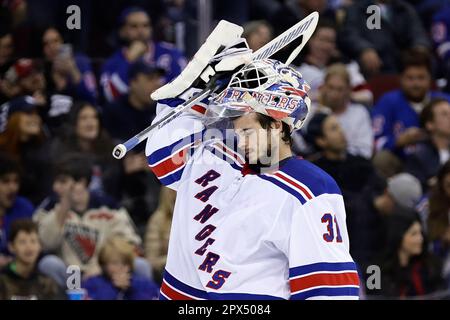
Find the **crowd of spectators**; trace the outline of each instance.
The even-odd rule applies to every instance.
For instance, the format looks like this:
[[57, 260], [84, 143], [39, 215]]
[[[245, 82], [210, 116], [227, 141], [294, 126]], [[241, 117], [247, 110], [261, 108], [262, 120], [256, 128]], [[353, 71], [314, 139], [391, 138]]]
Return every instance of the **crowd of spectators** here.
[[[86, 299], [156, 299], [164, 270], [176, 193], [160, 185], [148, 168], [143, 146], [136, 148], [120, 162], [111, 157], [114, 144], [129, 138], [149, 125], [156, 114], [156, 102], [150, 99], [151, 93], [178, 75], [198, 48], [199, 25], [196, 0], [146, 1], [74, 1], [0, 0], [0, 299], [66, 299], [67, 266], [79, 265]], [[313, 11], [320, 12], [319, 26], [303, 51], [293, 62], [311, 86], [312, 109], [304, 127], [293, 135], [295, 153], [311, 161], [326, 171], [338, 182], [345, 200], [351, 253], [360, 270], [361, 284], [365, 284], [368, 266], [379, 265], [382, 274], [381, 289], [372, 290], [362, 286], [361, 297], [374, 298], [448, 297], [450, 288], [450, 1], [407, 0], [263, 0], [216, 1], [212, 2], [214, 22], [224, 19], [244, 25], [244, 36], [254, 51]], [[70, 3], [81, 7], [82, 30], [67, 30], [65, 9]], [[380, 28], [368, 28], [366, 8], [377, 4], [380, 15]], [[293, 47], [282, 50], [274, 57], [284, 61]]]

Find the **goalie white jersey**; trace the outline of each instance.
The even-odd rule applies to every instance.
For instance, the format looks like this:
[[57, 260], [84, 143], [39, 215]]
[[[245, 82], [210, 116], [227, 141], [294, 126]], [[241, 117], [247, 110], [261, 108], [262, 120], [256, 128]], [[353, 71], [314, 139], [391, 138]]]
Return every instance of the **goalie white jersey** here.
[[[335, 181], [322, 170], [305, 160], [295, 157], [282, 161], [278, 170], [267, 174], [245, 174], [244, 158], [220, 140], [205, 137], [205, 130], [199, 117], [190, 112], [185, 113], [154, 133], [148, 140], [146, 151], [150, 167], [163, 184], [177, 191], [166, 268], [160, 294], [160, 299], [301, 299], [318, 298], [358, 299], [359, 279], [355, 264], [350, 256], [345, 211], [342, 195]], [[156, 122], [170, 109], [160, 104]], [[174, 107], [178, 100], [164, 101]], [[205, 108], [195, 105], [193, 109], [201, 112]]]

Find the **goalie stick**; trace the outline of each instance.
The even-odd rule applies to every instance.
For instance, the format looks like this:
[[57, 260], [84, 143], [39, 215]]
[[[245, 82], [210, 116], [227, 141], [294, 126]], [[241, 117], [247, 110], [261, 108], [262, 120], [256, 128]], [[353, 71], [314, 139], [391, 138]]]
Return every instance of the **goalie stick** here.
[[[291, 54], [285, 64], [290, 64], [301, 51], [314, 32], [318, 22], [319, 16], [318, 12], [313, 12], [302, 20], [262, 47], [252, 54], [252, 61], [259, 60], [268, 58], [293, 41], [302, 36], [302, 42]], [[187, 101], [175, 108], [162, 119], [156, 123], [148, 127], [125, 142], [116, 146], [113, 151], [113, 156], [117, 159], [123, 158], [128, 151], [132, 149], [140, 143], [148, 138], [152, 130], [156, 128], [160, 128], [180, 115], [185, 110], [191, 107], [221, 87], [214, 84], [218, 80], [218, 76], [212, 76], [205, 89], [200, 92]], [[197, 65], [202, 67], [201, 71], [206, 67], [205, 63], [195, 61]], [[237, 29], [235, 34], [227, 39], [230, 39], [238, 33], [243, 31]], [[211, 35], [219, 29], [216, 28]], [[193, 60], [197, 60], [195, 55]], [[232, 24], [228, 23], [228, 26]], [[218, 26], [220, 26], [221, 21]]]

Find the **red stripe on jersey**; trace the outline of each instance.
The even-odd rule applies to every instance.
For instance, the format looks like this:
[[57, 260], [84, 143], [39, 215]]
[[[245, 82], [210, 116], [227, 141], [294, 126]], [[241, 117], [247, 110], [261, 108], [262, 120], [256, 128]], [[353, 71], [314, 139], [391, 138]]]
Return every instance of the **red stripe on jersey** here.
[[202, 114], [205, 114], [206, 110], [206, 108], [199, 105], [195, 105], [191, 107], [191, 109]]
[[312, 199], [312, 195], [303, 187], [292, 180], [277, 172], [273, 174], [274, 175], [288, 183], [294, 186], [302, 191], [306, 196], [309, 200]]
[[184, 165], [186, 161], [186, 157], [187, 151], [190, 147], [190, 144], [188, 147], [183, 149], [176, 153], [172, 154], [170, 158], [168, 158], [165, 160], [154, 166], [150, 166], [151, 169], [158, 178], [162, 177], [178, 169]]
[[291, 292], [296, 292], [302, 290], [319, 286], [348, 286], [352, 285], [357, 286], [359, 285], [359, 280], [358, 276], [356, 272], [347, 272], [343, 273], [323, 273], [315, 274], [294, 279], [290, 281]]
[[163, 294], [172, 300], [194, 300], [194, 299], [179, 292], [171, 288], [163, 281], [161, 288], [162, 289], [160, 289]]
[[231, 151], [221, 143], [216, 143], [216, 147], [217, 145], [221, 150], [229, 155], [236, 160], [239, 164], [243, 165], [245, 164], [239, 156], [235, 153]]

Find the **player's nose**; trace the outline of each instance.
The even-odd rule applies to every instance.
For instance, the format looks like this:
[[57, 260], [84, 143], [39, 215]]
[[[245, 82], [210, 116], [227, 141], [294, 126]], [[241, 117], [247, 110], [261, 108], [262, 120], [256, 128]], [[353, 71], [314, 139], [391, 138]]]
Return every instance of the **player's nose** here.
[[238, 137], [238, 148], [242, 150], [243, 150], [247, 149], [247, 145], [248, 141], [246, 140], [249, 140], [244, 138], [246, 137]]

